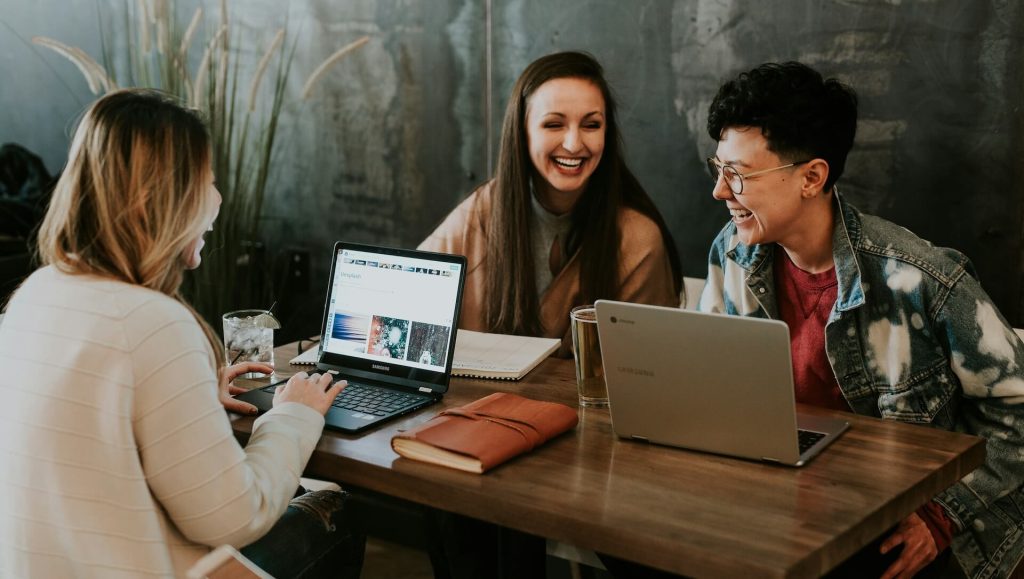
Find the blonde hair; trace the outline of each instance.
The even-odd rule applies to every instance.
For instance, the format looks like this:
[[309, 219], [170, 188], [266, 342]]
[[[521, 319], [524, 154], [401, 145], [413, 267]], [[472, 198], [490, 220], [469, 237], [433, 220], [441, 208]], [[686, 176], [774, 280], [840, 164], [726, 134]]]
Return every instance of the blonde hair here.
[[182, 107], [169, 95], [153, 90], [127, 89], [111, 93], [97, 100], [85, 113], [75, 133], [66, 166], [56, 186], [38, 236], [38, 250], [41, 263], [51, 265], [67, 273], [98, 275], [156, 290], [181, 302], [192, 312], [211, 345], [218, 367], [223, 359], [220, 342], [210, 326], [181, 298], [180, 289], [186, 267], [186, 253], [205, 228], [216, 203], [207, 190], [211, 159], [209, 134], [199, 113]]

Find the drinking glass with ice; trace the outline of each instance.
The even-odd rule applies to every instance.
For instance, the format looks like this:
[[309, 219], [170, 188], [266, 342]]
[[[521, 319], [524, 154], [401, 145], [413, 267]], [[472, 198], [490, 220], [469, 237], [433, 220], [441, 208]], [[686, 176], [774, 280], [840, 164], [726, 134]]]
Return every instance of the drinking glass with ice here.
[[[223, 314], [223, 332], [227, 365], [251, 361], [274, 366], [274, 343], [273, 338], [274, 330], [281, 327], [277, 319], [267, 310], [239, 310]], [[258, 373], [249, 373], [246, 378], [256, 377]]]

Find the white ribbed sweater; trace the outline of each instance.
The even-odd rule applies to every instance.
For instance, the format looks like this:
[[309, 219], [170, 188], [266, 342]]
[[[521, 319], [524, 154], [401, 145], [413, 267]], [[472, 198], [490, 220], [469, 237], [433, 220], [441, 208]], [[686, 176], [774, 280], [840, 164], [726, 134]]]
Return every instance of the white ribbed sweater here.
[[210, 350], [199, 326], [182, 304], [160, 293], [124, 283], [87, 276], [70, 276], [48, 266], [35, 272], [17, 292], [0, 327], [0, 578], [21, 578], [179, 576], [212, 546], [226, 543], [239, 547], [261, 538], [283, 513], [323, 428], [323, 416], [298, 403], [284, 403], [259, 419], [244, 451], [233, 436], [225, 411], [218, 401]]

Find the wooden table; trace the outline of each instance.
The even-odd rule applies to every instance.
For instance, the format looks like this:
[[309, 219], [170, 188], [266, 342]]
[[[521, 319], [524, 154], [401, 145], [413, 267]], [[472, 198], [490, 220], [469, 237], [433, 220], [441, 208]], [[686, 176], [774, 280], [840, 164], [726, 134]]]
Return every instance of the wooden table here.
[[[495, 391], [513, 392], [530, 398], [560, 402], [577, 407], [572, 361], [549, 358], [520, 382], [454, 379], [443, 402], [355, 437], [326, 430], [307, 467], [308, 476], [349, 484], [525, 531], [688, 576], [816, 577], [829, 570], [984, 461], [984, 440], [975, 437], [843, 413], [852, 428], [806, 467], [795, 469], [617, 439], [613, 434], [607, 410], [579, 408], [580, 422], [575, 430], [482, 476], [400, 458], [391, 450], [390, 439], [396, 432], [421, 424], [444, 408], [462, 405]], [[278, 376], [287, 376], [300, 369], [286, 363], [295, 353], [295, 343], [276, 349]], [[236, 417], [235, 432], [244, 441], [251, 429], [252, 417]], [[840, 413], [801, 406], [801, 412], [832, 416]]]

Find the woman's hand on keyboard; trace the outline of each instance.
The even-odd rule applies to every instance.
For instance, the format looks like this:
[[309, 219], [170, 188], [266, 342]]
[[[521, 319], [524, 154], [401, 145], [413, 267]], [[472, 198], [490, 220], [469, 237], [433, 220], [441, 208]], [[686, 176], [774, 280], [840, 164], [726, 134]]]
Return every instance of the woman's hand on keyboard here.
[[276, 388], [273, 401], [274, 406], [286, 402], [297, 402], [308, 406], [322, 414], [326, 414], [334, 400], [347, 384], [346, 380], [340, 380], [331, 385], [332, 376], [326, 373], [322, 375], [315, 373], [309, 376], [304, 372], [300, 372], [289, 379], [287, 383]]

